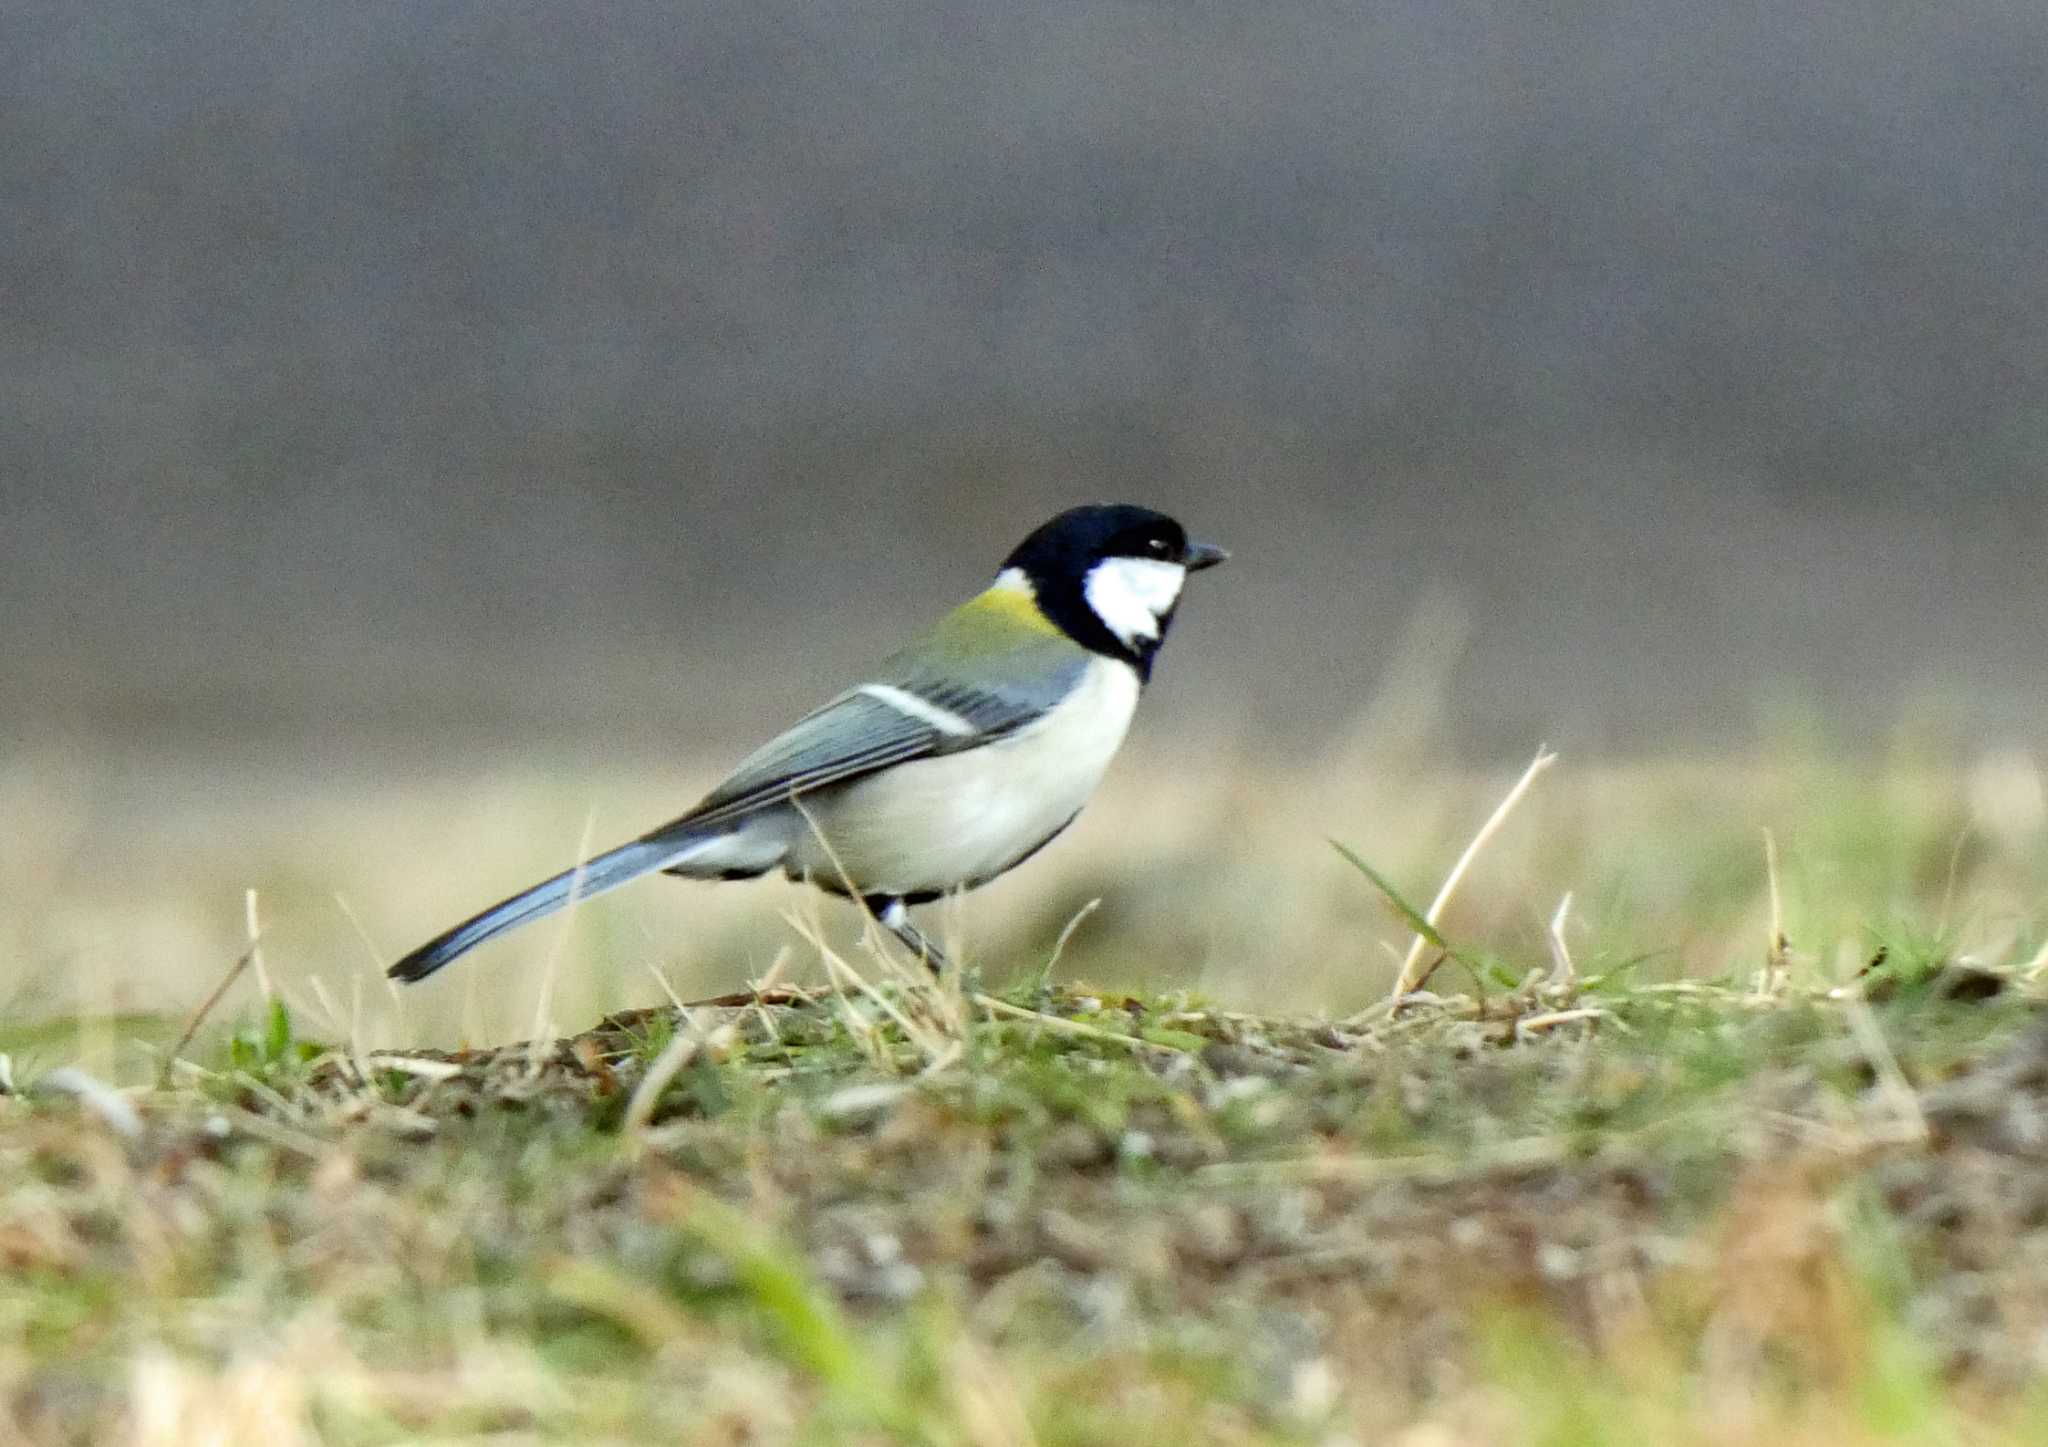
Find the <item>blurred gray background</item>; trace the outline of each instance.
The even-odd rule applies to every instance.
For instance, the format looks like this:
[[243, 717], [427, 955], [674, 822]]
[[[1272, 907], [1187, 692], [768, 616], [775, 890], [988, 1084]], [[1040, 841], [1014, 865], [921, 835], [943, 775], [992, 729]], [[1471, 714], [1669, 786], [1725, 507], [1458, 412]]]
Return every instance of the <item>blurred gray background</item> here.
[[1623, 751], [1738, 746], [1787, 698], [1845, 739], [1877, 737], [1930, 697], [1974, 735], [2031, 742], [2048, 687], [2041, 634], [2048, 441], [2048, 8], [1994, 0], [1730, 10], [1673, 0], [1626, 4], [1010, 3], [237, 3], [62, 5], [0, 5], [0, 655], [0, 725], [20, 735], [170, 744], [260, 742], [336, 754], [562, 746], [566, 755], [747, 741], [981, 580], [1019, 535], [1056, 506], [1113, 496], [1165, 505], [1239, 555], [1193, 595], [1159, 688], [1162, 716], [1227, 739], [1260, 722], [1306, 742], [1346, 724], [1424, 598], [1451, 597], [1471, 621], [1450, 694], [1458, 749], [1521, 756], [1536, 740]]

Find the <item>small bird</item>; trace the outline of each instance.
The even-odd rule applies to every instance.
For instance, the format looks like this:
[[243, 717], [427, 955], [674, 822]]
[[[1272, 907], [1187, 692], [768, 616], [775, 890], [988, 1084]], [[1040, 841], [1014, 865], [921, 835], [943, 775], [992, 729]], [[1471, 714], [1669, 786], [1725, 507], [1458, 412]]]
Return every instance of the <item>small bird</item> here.
[[1172, 517], [1132, 505], [1094, 505], [1064, 511], [1032, 532], [1006, 559], [992, 584], [845, 691], [746, 758], [727, 779], [682, 817], [492, 906], [411, 952], [388, 970], [394, 980], [418, 981], [507, 930], [657, 871], [701, 880], [751, 878], [779, 867], [788, 876], [861, 901], [877, 920], [937, 971], [945, 958], [908, 918], [908, 907], [987, 882], [1030, 857], [1073, 822], [1120, 745], [1176, 609], [1186, 575], [1226, 560], [1224, 549], [1192, 541]]

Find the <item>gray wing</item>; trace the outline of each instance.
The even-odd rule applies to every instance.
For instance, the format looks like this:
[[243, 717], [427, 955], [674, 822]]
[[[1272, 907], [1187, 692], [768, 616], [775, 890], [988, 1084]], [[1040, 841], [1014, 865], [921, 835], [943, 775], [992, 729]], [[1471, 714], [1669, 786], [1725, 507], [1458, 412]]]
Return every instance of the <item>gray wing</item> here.
[[[716, 825], [812, 790], [914, 759], [981, 746], [1011, 733], [1043, 716], [1078, 683], [1090, 656], [1073, 646], [1071, 658], [1059, 657], [1054, 668], [1038, 670], [1027, 685], [979, 688], [885, 668], [874, 683], [885, 692], [879, 697], [858, 687], [837, 696], [748, 757], [692, 811], [648, 838]], [[946, 727], [924, 710], [889, 701], [892, 692], [901, 692], [943, 714]]]

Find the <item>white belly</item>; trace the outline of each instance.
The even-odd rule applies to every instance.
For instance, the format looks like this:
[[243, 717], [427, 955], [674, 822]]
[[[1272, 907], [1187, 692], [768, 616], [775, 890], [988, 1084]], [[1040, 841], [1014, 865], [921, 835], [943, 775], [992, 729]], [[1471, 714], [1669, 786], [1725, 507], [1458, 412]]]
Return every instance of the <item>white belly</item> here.
[[1043, 844], [1078, 812], [1095, 789], [1126, 733], [1141, 688], [1136, 673], [1123, 663], [1098, 657], [1074, 693], [1046, 717], [1001, 740], [962, 752], [911, 762], [804, 801], [817, 830], [800, 829], [784, 866], [791, 875], [833, 882], [845, 877], [862, 894], [915, 895], [979, 883], [1000, 873]]

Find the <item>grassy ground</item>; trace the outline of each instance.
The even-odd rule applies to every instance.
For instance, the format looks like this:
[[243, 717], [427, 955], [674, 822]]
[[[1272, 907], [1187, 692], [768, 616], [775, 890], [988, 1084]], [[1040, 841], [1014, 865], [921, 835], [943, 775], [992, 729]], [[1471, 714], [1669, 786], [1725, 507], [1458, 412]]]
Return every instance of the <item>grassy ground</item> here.
[[2048, 1318], [2048, 1011], [2009, 977], [1892, 956], [1866, 982], [1877, 1004], [1703, 983], [1672, 990], [1600, 980], [1486, 996], [1437, 996], [1345, 1023], [1246, 1016], [1186, 1000], [1027, 989], [982, 999], [898, 984], [629, 1014], [573, 1039], [458, 1056], [353, 1054], [296, 1038], [282, 1009], [156, 1091], [103, 1098], [60, 1071], [0, 1105], [1, 1430], [18, 1442], [781, 1441], [2020, 1442], [2048, 1432], [2040, 1365]]
[[[206, 778], [134, 819], [117, 869], [88, 847], [124, 804], [120, 780], [60, 788], [48, 767], [0, 771], [0, 803], [37, 826], [0, 841], [0, 1039], [12, 1081], [0, 1109], [0, 1439], [39, 1443], [519, 1441], [1696, 1443], [2029, 1442], [2048, 1436], [2048, 992], [2035, 980], [2048, 875], [2039, 782], [2025, 757], [1956, 756], [1920, 738], [1860, 764], [1790, 745], [1733, 765], [1553, 768], [1484, 847], [1416, 963], [1434, 973], [1398, 1010], [1385, 997], [1420, 907], [1516, 773], [1427, 767], [1402, 743], [1423, 725], [1381, 716], [1346, 748], [1299, 764], [1130, 771], [1086, 835], [955, 924], [988, 984], [924, 983], [791, 894], [659, 887], [398, 997], [371, 982], [379, 955], [548, 866], [589, 801], [521, 782], [209, 788]], [[268, 1002], [251, 965], [195, 1042], [172, 1054], [177, 1029], [246, 946], [243, 888], [257, 888]], [[678, 1011], [663, 998], [731, 990], [778, 959], [787, 983]], [[579, 1036], [549, 1027], [646, 1001]], [[1055, 964], [1051, 940], [1096, 897]], [[1327, 844], [1353, 847], [1385, 890]]]

